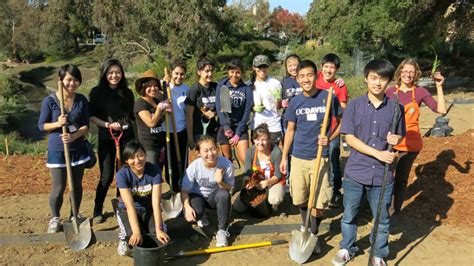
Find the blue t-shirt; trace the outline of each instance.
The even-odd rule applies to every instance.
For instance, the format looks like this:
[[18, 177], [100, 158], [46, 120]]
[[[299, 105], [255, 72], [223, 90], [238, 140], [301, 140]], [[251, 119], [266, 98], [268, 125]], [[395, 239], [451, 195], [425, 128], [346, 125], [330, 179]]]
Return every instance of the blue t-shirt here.
[[287, 99], [291, 101], [291, 99], [302, 92], [301, 86], [299, 84], [294, 78], [290, 77], [287, 77], [281, 81], [282, 89], [282, 99]]
[[[295, 123], [295, 133], [293, 143], [293, 149], [292, 156], [302, 159], [309, 160], [315, 159], [317, 155], [318, 139], [326, 110], [326, 100], [329, 92], [325, 90], [317, 90], [316, 94], [307, 97], [302, 93], [294, 97], [291, 101], [285, 115], [287, 120]], [[338, 101], [337, 98], [332, 95], [331, 115], [338, 116], [342, 114], [342, 110]], [[326, 146], [323, 151], [323, 157], [329, 157], [328, 146]], [[329, 118], [326, 135], [329, 137], [331, 119]]]
[[[152, 193], [153, 185], [157, 185], [162, 183], [161, 171], [159, 167], [146, 161], [145, 167], [144, 174], [142, 178], [138, 178], [129, 167], [125, 166], [120, 169], [116, 174], [117, 178], [117, 188], [127, 188], [131, 190], [132, 195], [136, 210], [137, 209], [152, 209]], [[121, 208], [125, 208], [125, 205], [121, 197], [120, 199], [119, 206]]]

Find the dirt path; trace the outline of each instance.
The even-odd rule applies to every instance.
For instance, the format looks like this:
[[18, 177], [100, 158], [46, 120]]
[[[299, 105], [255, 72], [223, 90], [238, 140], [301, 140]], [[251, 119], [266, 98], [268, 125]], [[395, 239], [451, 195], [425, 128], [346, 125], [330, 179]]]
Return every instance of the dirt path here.
[[[392, 229], [393, 233], [390, 238], [391, 255], [389, 259], [389, 264], [414, 265], [470, 265], [473, 260], [474, 236], [474, 229], [470, 227], [462, 228], [436, 223], [427, 219], [411, 217], [407, 215], [400, 218]], [[50, 262], [57, 264], [128, 265], [132, 263], [132, 259], [118, 256], [116, 252], [116, 242], [101, 242], [81, 252], [73, 252], [63, 244], [45, 244], [0, 246], [0, 264], [4, 265], [23, 264], [42, 264]], [[47, 194], [21, 196], [0, 197], [2, 202], [0, 222], [0, 235], [41, 233], [45, 231], [48, 222], [47, 203]], [[216, 254], [210, 256], [198, 256], [170, 261], [169, 265], [193, 265], [197, 264], [214, 265], [295, 265], [288, 257], [288, 245]], [[330, 265], [331, 259], [338, 250], [338, 243], [341, 239], [340, 228], [340, 210], [332, 210], [331, 214], [332, 218], [325, 220], [324, 224], [330, 224], [330, 230], [321, 229], [321, 236], [325, 241], [322, 254], [312, 257], [307, 265]], [[359, 236], [357, 244], [364, 251], [356, 257], [351, 265], [366, 265], [369, 244], [367, 239], [371, 228], [367, 223], [367, 218], [360, 218]], [[248, 235], [232, 237], [233, 245], [278, 239], [290, 240], [292, 236], [288, 233], [278, 234]], [[214, 240], [210, 243], [202, 238], [197, 242], [193, 242], [188, 239], [178, 239], [176, 244], [169, 251], [190, 250], [214, 245]], [[300, 218], [298, 214], [291, 214], [287, 217], [276, 216], [257, 224], [288, 224], [297, 223]], [[115, 220], [111, 218], [104, 224], [94, 227], [94, 231], [103, 230], [116, 230]], [[92, 193], [88, 192], [85, 196], [83, 208], [86, 212], [92, 208]], [[211, 220], [211, 226], [215, 225], [215, 221]]]

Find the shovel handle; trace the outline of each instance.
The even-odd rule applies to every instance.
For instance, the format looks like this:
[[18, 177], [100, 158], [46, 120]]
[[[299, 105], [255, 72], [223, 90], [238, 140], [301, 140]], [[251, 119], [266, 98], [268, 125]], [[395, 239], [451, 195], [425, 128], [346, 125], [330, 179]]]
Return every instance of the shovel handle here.
[[[74, 188], [72, 177], [72, 172], [70, 155], [69, 146], [67, 143], [63, 143], [64, 149], [66, 169], [67, 179], [68, 184], [70, 192], [70, 198], [71, 206], [73, 214], [73, 217], [77, 218], [77, 212], [75, 199], [74, 194], [75, 193]], [[64, 101], [63, 84], [62, 80], [59, 80], [58, 83], [59, 100], [60, 104], [61, 115], [65, 115]], [[73, 222], [75, 233], [77, 234], [79, 230], [78, 227], [77, 222]], [[62, 133], [65, 134], [67, 133], [66, 125], [62, 125]]]
[[246, 244], [224, 247], [212, 248], [199, 250], [189, 251], [182, 251], [178, 253], [173, 254], [169, 254], [168, 256], [173, 257], [180, 257], [198, 255], [205, 254], [209, 254], [228, 251], [238, 250], [252, 248], [268, 246], [280, 245], [281, 244], [285, 244], [288, 242], [285, 240], [275, 240], [273, 241], [258, 242], [256, 243]]
[[[318, 145], [317, 158], [316, 157], [315, 171], [316, 169], [315, 175], [311, 180], [310, 193], [308, 203], [308, 209], [306, 222], [306, 226], [308, 225], [309, 217], [312, 209], [316, 204], [316, 187], [319, 182], [320, 162], [321, 162], [323, 147], [322, 145]], [[326, 102], [326, 106], [325, 113], [320, 133], [321, 137], [325, 137], [326, 135], [331, 105], [332, 103], [333, 89], [332, 85], [328, 91], [328, 94]]]
[[[172, 111], [170, 112], [171, 118], [171, 122], [173, 130], [173, 136], [176, 153], [178, 168], [178, 172], [181, 179], [182, 177], [182, 170], [181, 153], [179, 147], [178, 139], [177, 134], [176, 123], [174, 114], [172, 98], [171, 94], [171, 90], [169, 84], [166, 82], [164, 82], [164, 87], [166, 88], [167, 96], [171, 101], [171, 109]], [[165, 75], [169, 76], [167, 67], [164, 69]], [[168, 124], [167, 122], [167, 126], [168, 128]]]

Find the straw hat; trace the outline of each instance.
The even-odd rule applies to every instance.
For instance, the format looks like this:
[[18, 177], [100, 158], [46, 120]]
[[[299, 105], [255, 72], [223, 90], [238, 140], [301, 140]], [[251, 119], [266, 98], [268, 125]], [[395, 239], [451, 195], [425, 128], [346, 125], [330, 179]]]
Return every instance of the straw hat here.
[[142, 75], [142, 76], [135, 80], [135, 89], [140, 95], [140, 87], [143, 82], [147, 81], [152, 79], [155, 80], [160, 84], [160, 80], [158, 76], [155, 71], [151, 70], [146, 70]]

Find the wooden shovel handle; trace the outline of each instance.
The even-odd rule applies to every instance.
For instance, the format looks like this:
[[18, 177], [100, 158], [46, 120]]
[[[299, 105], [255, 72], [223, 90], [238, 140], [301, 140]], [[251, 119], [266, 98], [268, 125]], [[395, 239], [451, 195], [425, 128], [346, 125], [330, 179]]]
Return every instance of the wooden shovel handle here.
[[[313, 208], [316, 204], [316, 186], [319, 182], [320, 162], [321, 162], [323, 147], [322, 145], [318, 145], [317, 158], [316, 157], [315, 171], [316, 169], [315, 174], [311, 180], [310, 193], [308, 203], [308, 212], [310, 212], [312, 207]], [[323, 137], [325, 137], [329, 118], [330, 110], [332, 102], [333, 87], [331, 86], [329, 90], [328, 89], [328, 94], [326, 102], [326, 108], [324, 117], [320, 134]]]
[[[70, 199], [72, 207], [73, 216], [77, 218], [77, 206], [75, 201], [73, 181], [70, 155], [69, 146], [67, 143], [64, 143], [64, 150], [66, 169], [67, 176], [67, 180], [70, 192]], [[63, 82], [59, 79], [58, 84], [59, 99], [60, 105], [61, 115], [65, 115], [64, 103], [63, 86]], [[66, 127], [64, 124], [62, 127], [62, 133], [65, 134], [67, 133]], [[78, 232], [77, 223], [72, 223], [76, 226], [75, 231]]]
[[[173, 136], [176, 153], [178, 168], [179, 179], [180, 178], [182, 178], [182, 170], [181, 153], [179, 147], [178, 139], [177, 134], [176, 123], [174, 114], [173, 105], [171, 94], [171, 90], [168, 82], [166, 82], [166, 88], [168, 100], [169, 98], [171, 102], [171, 122], [173, 130]], [[165, 66], [164, 70], [165, 76], [169, 76], [168, 70]]]

